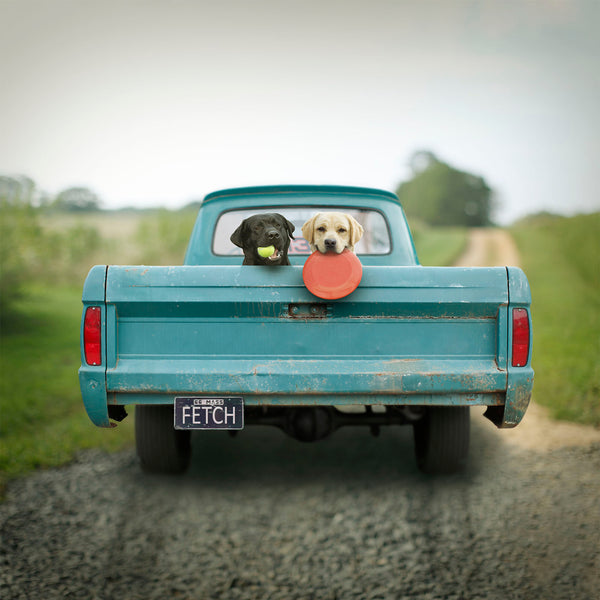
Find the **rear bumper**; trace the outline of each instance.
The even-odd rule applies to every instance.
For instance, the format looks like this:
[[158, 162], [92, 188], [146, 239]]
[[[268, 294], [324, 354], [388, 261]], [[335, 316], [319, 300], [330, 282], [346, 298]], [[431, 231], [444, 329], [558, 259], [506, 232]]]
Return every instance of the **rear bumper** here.
[[176, 395], [201, 395], [243, 396], [247, 406], [334, 406], [357, 405], [418, 406], [491, 406], [488, 416], [499, 428], [513, 427], [520, 422], [528, 406], [533, 384], [533, 371], [527, 368], [515, 372], [498, 369], [494, 361], [368, 360], [256, 360], [158, 361], [129, 359], [120, 361], [118, 369], [100, 373], [100, 368], [80, 368], [80, 381], [85, 407], [93, 423], [104, 428], [110, 426], [107, 405], [172, 404]]

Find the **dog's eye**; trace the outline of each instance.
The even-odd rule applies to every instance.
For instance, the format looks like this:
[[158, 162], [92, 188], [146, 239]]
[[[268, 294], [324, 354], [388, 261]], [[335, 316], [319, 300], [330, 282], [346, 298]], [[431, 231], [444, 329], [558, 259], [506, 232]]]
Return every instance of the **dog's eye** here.
[[325, 232], [326, 230], [327, 229], [323, 226], [321, 226], [317, 228], [317, 231], [321, 232]]
[[344, 228], [342, 227], [338, 229], [338, 233], [345, 233], [347, 230]]

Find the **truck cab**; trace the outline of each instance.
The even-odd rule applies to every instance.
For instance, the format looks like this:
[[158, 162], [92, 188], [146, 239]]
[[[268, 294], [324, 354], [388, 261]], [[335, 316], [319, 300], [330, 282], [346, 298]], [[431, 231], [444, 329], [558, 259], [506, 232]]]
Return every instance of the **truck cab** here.
[[184, 265], [240, 265], [242, 251], [228, 240], [230, 235], [244, 218], [257, 213], [279, 212], [296, 226], [294, 238], [290, 245], [289, 256], [292, 265], [302, 265], [311, 252], [307, 241], [302, 238], [301, 227], [314, 213], [326, 211], [339, 211], [349, 213], [363, 226], [365, 233], [355, 249], [363, 265], [398, 266], [415, 266], [419, 264], [410, 231], [400, 203], [393, 193], [375, 189], [334, 186], [275, 186], [225, 190], [209, 194], [203, 201], [188, 247]]

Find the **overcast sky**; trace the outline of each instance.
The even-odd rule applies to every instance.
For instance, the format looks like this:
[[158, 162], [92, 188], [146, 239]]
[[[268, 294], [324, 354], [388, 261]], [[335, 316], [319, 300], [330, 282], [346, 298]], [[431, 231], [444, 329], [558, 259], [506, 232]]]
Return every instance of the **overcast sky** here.
[[597, 167], [600, 154], [600, 0], [477, 1], [473, 0], [404, 1], [254, 0], [148, 0], [0, 0], [0, 174], [26, 174], [49, 194], [79, 184], [95, 190], [105, 207], [166, 205], [175, 208], [219, 188], [259, 184], [301, 183], [362, 185], [392, 190], [411, 175], [407, 164], [413, 151], [427, 148], [452, 165], [483, 176], [496, 191], [502, 208], [497, 217], [503, 223], [533, 211], [550, 210], [568, 214], [600, 210]]

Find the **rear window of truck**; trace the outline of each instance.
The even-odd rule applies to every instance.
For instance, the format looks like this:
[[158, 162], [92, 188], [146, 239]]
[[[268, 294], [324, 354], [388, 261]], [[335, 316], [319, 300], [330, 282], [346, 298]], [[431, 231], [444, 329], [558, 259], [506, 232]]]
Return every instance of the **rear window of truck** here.
[[302, 236], [301, 226], [317, 212], [340, 211], [351, 215], [364, 227], [364, 233], [362, 239], [355, 245], [355, 252], [359, 255], [384, 255], [391, 252], [391, 242], [387, 222], [383, 214], [375, 210], [338, 207], [311, 206], [307, 207], [275, 207], [256, 208], [228, 211], [221, 214], [217, 222], [213, 238], [213, 254], [221, 256], [243, 255], [242, 249], [236, 246], [230, 241], [230, 237], [243, 220], [255, 214], [275, 212], [281, 214], [295, 225], [294, 238], [291, 242], [288, 254], [293, 255], [310, 255], [311, 251], [308, 243]]

